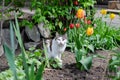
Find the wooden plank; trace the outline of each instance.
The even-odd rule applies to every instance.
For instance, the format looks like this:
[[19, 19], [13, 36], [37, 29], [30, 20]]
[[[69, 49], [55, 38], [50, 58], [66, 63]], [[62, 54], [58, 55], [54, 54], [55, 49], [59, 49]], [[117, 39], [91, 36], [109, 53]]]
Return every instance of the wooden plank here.
[[113, 13], [118, 14], [120, 13], [120, 10], [111, 9], [107, 9], [108, 14], [109, 13]]
[[108, 1], [108, 8], [111, 9], [117, 9], [117, 5], [116, 4], [120, 3], [120, 1]]
[[117, 3], [116, 5], [118, 10], [120, 10], [120, 3]]

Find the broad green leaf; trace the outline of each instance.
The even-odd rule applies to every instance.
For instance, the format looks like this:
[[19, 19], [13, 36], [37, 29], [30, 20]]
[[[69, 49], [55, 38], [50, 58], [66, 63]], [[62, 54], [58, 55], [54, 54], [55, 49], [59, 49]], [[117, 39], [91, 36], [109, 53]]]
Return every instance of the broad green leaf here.
[[93, 53], [94, 51], [94, 46], [91, 44], [86, 47], [91, 50]]
[[75, 56], [77, 64], [82, 58], [82, 54], [80, 50], [76, 50], [75, 53], [76, 56]]
[[109, 64], [110, 66], [113, 65], [119, 65], [120, 66], [119, 62], [120, 64], [120, 60], [115, 60], [113, 61]]
[[84, 66], [85, 70], [89, 70], [92, 65], [92, 61], [93, 57], [91, 56], [86, 58], [85, 58], [80, 61], [79, 62]]

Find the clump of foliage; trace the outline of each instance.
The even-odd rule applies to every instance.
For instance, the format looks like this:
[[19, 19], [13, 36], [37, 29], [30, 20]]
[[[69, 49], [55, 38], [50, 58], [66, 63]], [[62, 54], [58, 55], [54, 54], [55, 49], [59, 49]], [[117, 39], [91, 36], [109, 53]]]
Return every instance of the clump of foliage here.
[[[120, 42], [120, 35], [119, 29], [113, 28], [111, 26], [112, 19], [113, 21], [115, 17], [115, 14], [111, 13], [112, 14], [107, 14], [106, 10], [102, 9], [100, 12], [102, 16], [98, 18], [94, 18], [94, 12], [96, 11], [90, 9], [92, 6], [92, 9], [95, 2], [95, 0], [44, 0], [33, 0], [30, 2], [32, 6], [29, 6], [31, 10], [35, 10], [35, 13], [33, 17], [32, 15], [32, 21], [27, 20], [23, 20], [22, 25], [22, 26], [26, 26], [26, 25], [32, 28], [33, 26], [34, 25], [43, 22], [45, 23], [44, 27], [49, 28], [52, 32], [53, 33], [57, 31], [57, 32], [62, 33], [68, 33], [68, 47], [71, 47], [71, 51], [75, 53], [76, 64], [78, 69], [83, 70], [89, 70], [92, 64], [92, 59], [97, 56], [95, 56], [88, 53], [95, 53], [95, 50], [99, 49], [106, 50], [104, 49], [110, 50], [114, 48], [119, 46]], [[7, 71], [8, 73], [1, 73], [0, 76], [6, 74], [9, 76], [13, 76], [8, 74], [13, 73], [14, 77], [10, 78], [13, 80], [13, 78], [16, 80], [22, 79], [27, 80], [41, 80], [42, 78], [43, 72], [46, 66], [55, 68], [62, 67], [58, 64], [57, 60], [52, 59], [50, 60], [45, 56], [46, 57], [41, 56], [43, 55], [41, 51], [42, 50], [37, 49], [39, 50], [34, 49], [27, 51], [25, 51], [20, 34], [19, 27], [16, 17], [15, 18], [15, 24], [11, 23], [10, 22], [11, 30], [11, 41], [12, 39], [13, 40], [13, 32], [12, 26], [13, 27], [16, 35], [22, 52], [21, 53], [17, 58], [15, 61], [14, 49], [14, 45], [11, 50], [5, 43], [4, 45], [4, 49], [6, 53], [6, 56], [8, 60], [10, 68], [12, 72], [10, 72], [10, 70]], [[17, 11], [21, 12], [20, 17], [23, 13], [19, 10], [21, 9], [18, 7], [23, 7], [24, 5], [25, 0], [19, 1], [21, 0], [4, 0], [6, 1], [5, 6], [9, 4], [10, 3], [12, 3], [14, 7], [11, 7], [11, 8], [4, 11], [5, 14], [12, 11], [19, 12]], [[119, 53], [114, 55], [110, 61], [110, 63], [109, 68], [117, 72], [117, 76], [118, 77], [114, 76], [112, 77], [116, 80], [120, 80], [120, 72], [118, 71], [119, 63]], [[110, 16], [109, 17], [111, 20], [110, 24], [106, 24], [108, 23], [102, 21], [102, 18], [106, 16], [106, 15]], [[9, 80], [11, 79], [4, 76], [1, 78], [4, 79]], [[12, 41], [12, 45], [15, 43]], [[2, 9], [0, 6], [0, 10]], [[2, 16], [1, 13], [0, 16]], [[46, 51], [43, 52], [46, 53]]]
[[[30, 66], [29, 66], [27, 62], [28, 60], [27, 56], [28, 57], [27, 55], [26, 57], [26, 52], [24, 48], [20, 33], [19, 27], [16, 14], [15, 15], [15, 26], [11, 21], [10, 25], [11, 31], [11, 42], [12, 48], [10, 48], [6, 45], [8, 44], [4, 44], [5, 55], [6, 55], [10, 68], [14, 76], [15, 77], [11, 79], [18, 80], [19, 80], [19, 76], [17, 75], [19, 71], [17, 72], [18, 69], [22, 70], [23, 68], [23, 75], [24, 75], [23, 79], [26, 80], [32, 80], [30, 79], [35, 80], [42, 80], [43, 71], [44, 71], [47, 61], [46, 63], [47, 60], [41, 61], [41, 62], [40, 66], [37, 62], [36, 64], [37, 64], [39, 65], [37, 69], [36, 70], [35, 72], [35, 65], [36, 60], [33, 60]], [[21, 55], [21, 64], [24, 66], [20, 66], [19, 67], [20, 63], [19, 64], [17, 63], [18, 68], [16, 67], [15, 62], [15, 58], [14, 54], [15, 54], [14, 44], [13, 29], [13, 27], [15, 32], [17, 39], [18, 37], [19, 46], [20, 44], [21, 53], [22, 57]], [[40, 55], [37, 53], [41, 53], [39, 52], [34, 52], [34, 56], [35, 58], [35, 55]], [[33, 56], [33, 55], [31, 56], [32, 58]]]
[[113, 53], [115, 54], [112, 54], [112, 58], [109, 60], [109, 64], [108, 67], [110, 72], [114, 71], [112, 72], [116, 73], [113, 75], [108, 76], [113, 79], [111, 80], [119, 80], [120, 78], [120, 73], [119, 68], [120, 70], [120, 63], [119, 65], [120, 61], [120, 50], [114, 50]]
[[118, 32], [119, 30], [115, 28], [111, 27], [111, 23], [114, 18], [115, 18], [115, 14], [112, 13], [108, 14], [108, 15], [110, 19], [111, 20], [109, 24], [106, 24], [106, 22], [104, 22], [103, 23], [102, 18], [107, 15], [107, 11], [103, 9], [100, 12], [102, 17], [96, 18], [94, 18], [92, 22], [89, 17], [90, 16], [85, 17], [85, 10], [84, 10], [81, 8], [76, 11], [77, 12], [75, 16], [76, 17], [74, 21], [70, 23], [68, 32], [69, 36], [69, 43], [68, 43], [70, 47], [71, 47], [73, 52], [75, 52], [76, 56], [77, 67], [81, 70], [86, 70], [90, 69], [90, 67], [92, 64], [92, 60], [94, 56], [89, 54], [90, 52], [94, 53], [95, 50], [99, 49], [106, 50], [104, 49], [110, 50], [116, 47], [118, 47], [118, 44], [120, 44], [116, 41], [119, 41], [116, 36], [118, 36]]

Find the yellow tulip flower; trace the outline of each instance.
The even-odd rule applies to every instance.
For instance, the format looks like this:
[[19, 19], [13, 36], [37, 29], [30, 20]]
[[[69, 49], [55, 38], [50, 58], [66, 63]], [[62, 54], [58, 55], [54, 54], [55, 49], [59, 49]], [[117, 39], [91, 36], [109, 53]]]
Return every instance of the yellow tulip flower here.
[[107, 10], [103, 9], [99, 12], [103, 15], [106, 15], [107, 14]]
[[110, 19], [113, 20], [114, 19], [116, 15], [113, 13], [110, 14]]
[[88, 27], [87, 31], [86, 29], [86, 34], [89, 36], [91, 36], [93, 33], [94, 32], [93, 27]]

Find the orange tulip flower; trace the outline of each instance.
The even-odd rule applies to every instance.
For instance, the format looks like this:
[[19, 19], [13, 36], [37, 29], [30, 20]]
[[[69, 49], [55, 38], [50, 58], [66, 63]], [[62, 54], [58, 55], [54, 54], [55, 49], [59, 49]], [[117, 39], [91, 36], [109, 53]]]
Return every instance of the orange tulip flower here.
[[84, 18], [85, 14], [85, 11], [82, 9], [78, 9], [77, 14], [76, 12], [76, 17], [82, 19], [80, 18]]

